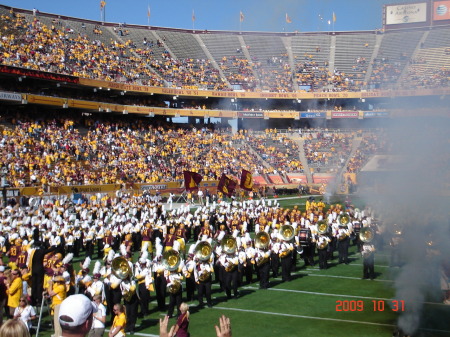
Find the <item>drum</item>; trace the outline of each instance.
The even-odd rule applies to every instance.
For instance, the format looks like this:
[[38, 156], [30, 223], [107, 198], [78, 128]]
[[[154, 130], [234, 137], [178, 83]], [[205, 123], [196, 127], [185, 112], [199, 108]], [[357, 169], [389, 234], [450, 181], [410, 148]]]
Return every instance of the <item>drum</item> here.
[[299, 241], [302, 246], [305, 246], [310, 244], [311, 240], [311, 231], [308, 229], [300, 229], [299, 232]]

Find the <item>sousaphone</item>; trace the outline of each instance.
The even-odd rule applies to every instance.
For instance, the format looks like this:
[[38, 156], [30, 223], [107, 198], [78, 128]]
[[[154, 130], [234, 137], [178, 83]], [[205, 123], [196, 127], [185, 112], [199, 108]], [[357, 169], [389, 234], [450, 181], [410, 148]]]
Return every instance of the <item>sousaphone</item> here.
[[255, 237], [255, 248], [265, 250], [269, 247], [270, 241], [270, 237], [268, 233], [264, 231], [261, 231], [257, 233]]
[[280, 229], [280, 234], [283, 240], [286, 241], [290, 241], [294, 238], [295, 234], [295, 230], [294, 230], [293, 226], [289, 225], [282, 225]]
[[319, 234], [323, 235], [329, 232], [329, 227], [325, 220], [321, 220], [317, 222], [317, 229]]
[[350, 222], [350, 216], [347, 214], [340, 214], [338, 218], [338, 222], [340, 226], [347, 226]]
[[181, 262], [181, 258], [179, 252], [173, 249], [164, 252], [163, 255], [162, 259], [162, 263], [165, 269], [169, 271], [173, 271], [177, 270]]
[[359, 236], [360, 240], [366, 243], [368, 243], [372, 241], [374, 237], [374, 232], [372, 228], [368, 227], [363, 227], [360, 231]]
[[194, 252], [195, 257], [199, 260], [202, 261], [209, 261], [213, 251], [211, 244], [205, 241], [202, 241], [196, 245]]
[[235, 238], [232, 235], [226, 234], [221, 241], [221, 245], [222, 251], [229, 255], [233, 254], [236, 252], [237, 248], [237, 243]]
[[129, 277], [128, 276], [132, 275], [132, 271], [129, 265], [127, 260], [122, 256], [113, 259], [111, 265], [112, 273], [118, 278], [122, 280], [123, 280]]

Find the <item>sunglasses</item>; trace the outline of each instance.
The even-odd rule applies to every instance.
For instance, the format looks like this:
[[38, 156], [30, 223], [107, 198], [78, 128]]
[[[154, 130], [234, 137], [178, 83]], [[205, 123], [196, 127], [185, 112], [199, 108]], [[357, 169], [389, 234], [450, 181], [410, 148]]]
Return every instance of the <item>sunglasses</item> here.
[[20, 300], [20, 302], [27, 302], [24, 300]]

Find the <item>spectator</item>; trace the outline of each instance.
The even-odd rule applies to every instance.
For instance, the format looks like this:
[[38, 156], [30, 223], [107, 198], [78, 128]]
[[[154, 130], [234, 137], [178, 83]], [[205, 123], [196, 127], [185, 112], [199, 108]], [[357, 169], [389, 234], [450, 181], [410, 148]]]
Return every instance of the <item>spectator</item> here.
[[13, 318], [21, 320], [26, 326], [27, 327], [29, 331], [32, 325], [31, 321], [36, 318], [36, 313], [34, 308], [30, 305], [29, 306], [28, 296], [24, 295], [22, 295], [19, 302], [19, 306], [15, 310]]
[[15, 269], [11, 271], [11, 279], [10, 283], [7, 288], [8, 300], [9, 314], [12, 318], [16, 309], [19, 305], [19, 302], [22, 295], [22, 281], [19, 269]]
[[13, 319], [9, 320], [4, 324], [0, 327], [0, 337], [30, 337], [30, 335], [29, 331], [26, 326], [25, 326], [21, 320], [16, 320]]
[[188, 310], [190, 308], [189, 307], [184, 301], [180, 306], [181, 315], [178, 317], [176, 325], [172, 335], [170, 336], [185, 337], [189, 337], [188, 326], [189, 328], [189, 318], [190, 314]]
[[90, 331], [93, 321], [93, 314], [97, 312], [97, 306], [89, 300], [89, 298], [81, 294], [73, 295], [68, 297], [61, 303], [59, 313], [59, 322], [61, 326], [63, 337], [85, 337]]
[[0, 266], [0, 327], [3, 323], [3, 321], [4, 307], [6, 303], [8, 297], [6, 291], [5, 276], [4, 274], [5, 268], [2, 264], [2, 266]]
[[115, 315], [113, 323], [111, 329], [109, 333], [109, 337], [113, 337], [115, 336], [120, 337], [124, 337], [125, 335], [125, 328], [127, 320], [125, 310], [123, 305], [121, 304], [115, 304], [113, 310]]
[[92, 327], [89, 333], [89, 337], [102, 337], [104, 333], [105, 329], [106, 315], [106, 309], [104, 305], [102, 303], [102, 295], [98, 294], [94, 296], [94, 302], [97, 306], [98, 310], [93, 316], [93, 322]]

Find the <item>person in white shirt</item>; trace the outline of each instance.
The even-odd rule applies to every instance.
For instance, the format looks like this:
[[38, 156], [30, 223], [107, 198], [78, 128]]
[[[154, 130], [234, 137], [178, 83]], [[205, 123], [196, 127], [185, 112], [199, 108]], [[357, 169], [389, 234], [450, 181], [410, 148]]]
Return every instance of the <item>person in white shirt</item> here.
[[97, 312], [93, 314], [93, 321], [91, 329], [89, 332], [88, 336], [91, 337], [101, 337], [104, 335], [106, 318], [106, 308], [102, 303], [102, 297], [99, 293], [99, 295], [95, 295], [93, 298], [93, 302], [97, 305]]
[[31, 321], [36, 318], [36, 313], [34, 308], [30, 305], [29, 306], [28, 298], [26, 295], [22, 295], [20, 299], [19, 305], [15, 310], [13, 315], [14, 319], [20, 319], [27, 327], [29, 331], [32, 325]]

